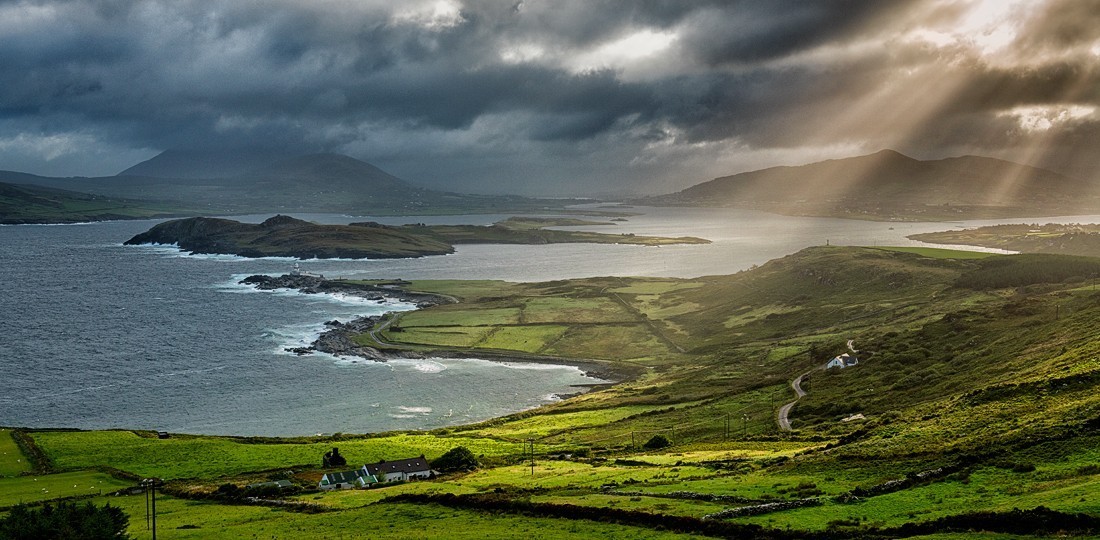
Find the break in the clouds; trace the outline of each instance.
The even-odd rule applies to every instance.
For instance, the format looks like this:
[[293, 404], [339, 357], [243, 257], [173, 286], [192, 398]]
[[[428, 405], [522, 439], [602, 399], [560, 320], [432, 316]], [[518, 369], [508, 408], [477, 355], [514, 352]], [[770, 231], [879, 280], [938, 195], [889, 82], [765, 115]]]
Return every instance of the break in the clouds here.
[[334, 151], [365, 159], [413, 182], [451, 189], [549, 194], [668, 191], [718, 175], [777, 164], [791, 164], [893, 148], [924, 158], [971, 153], [1016, 159], [1099, 180], [1095, 151], [1100, 125], [1100, 0], [744, 0], [712, 1], [482, 0], [255, 2], [192, 0], [0, 1], [0, 168], [52, 175], [110, 175], [168, 148], [275, 147], [293, 152]]

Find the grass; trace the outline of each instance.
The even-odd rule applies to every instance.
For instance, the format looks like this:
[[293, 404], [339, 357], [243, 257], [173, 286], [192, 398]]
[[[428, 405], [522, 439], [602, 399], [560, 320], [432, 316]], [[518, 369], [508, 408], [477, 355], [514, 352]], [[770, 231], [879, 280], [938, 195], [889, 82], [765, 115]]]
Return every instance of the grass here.
[[[283, 539], [352, 538], [407, 539], [445, 534], [447, 538], [478, 540], [483, 539], [506, 539], [520, 537], [535, 539], [577, 539], [598, 538], [621, 539], [687, 539], [699, 537], [608, 523], [507, 515], [429, 505], [384, 503], [317, 514], [305, 514], [258, 506], [236, 506], [158, 496], [157, 505], [158, 538], [278, 538]], [[145, 523], [145, 500], [142, 495], [97, 500], [120, 507], [130, 516], [129, 535], [138, 540], [152, 537]]]
[[876, 248], [882, 250], [916, 254], [925, 257], [940, 259], [951, 259], [968, 260], [983, 259], [995, 256], [998, 254], [972, 251], [938, 248], [914, 247], [896, 247], [885, 246]]
[[268, 444], [250, 444], [241, 439], [177, 435], [163, 440], [151, 437], [143, 437], [129, 431], [43, 432], [34, 434], [34, 439], [59, 469], [69, 470], [108, 466], [146, 477], [177, 478], [215, 478], [256, 471], [316, 466], [325, 452], [336, 446], [350, 463], [364, 463], [422, 455], [432, 459], [457, 446], [465, 446], [478, 455], [499, 456], [519, 453], [521, 444], [483, 438], [396, 434], [382, 437], [295, 443], [275, 442]]
[[507, 327], [498, 327], [480, 340], [474, 346], [490, 349], [504, 349], [520, 351], [530, 353], [537, 353], [542, 351], [550, 344], [562, 337], [569, 327], [560, 325], [546, 324], [548, 325], [530, 325]]
[[0, 428], [0, 478], [7, 477], [17, 476], [32, 469], [31, 465], [15, 442], [11, 430], [7, 428]]
[[0, 478], [0, 508], [5, 508], [24, 503], [31, 503], [62, 498], [97, 496], [117, 491], [124, 488], [134, 486], [137, 482], [126, 480], [120, 480], [102, 472], [90, 471], [73, 472], [45, 475], [31, 475], [12, 478]]

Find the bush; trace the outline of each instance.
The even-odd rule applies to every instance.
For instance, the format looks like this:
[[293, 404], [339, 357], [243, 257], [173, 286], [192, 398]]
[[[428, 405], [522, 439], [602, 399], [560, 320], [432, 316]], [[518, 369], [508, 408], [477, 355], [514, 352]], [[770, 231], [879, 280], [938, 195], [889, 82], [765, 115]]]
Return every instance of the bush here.
[[32, 539], [39, 540], [81, 538], [93, 539], [98, 538], [111, 538], [126, 539], [130, 538], [126, 533], [129, 518], [122, 510], [109, 504], [100, 508], [89, 502], [83, 505], [61, 502], [55, 506], [47, 504], [35, 510], [25, 505], [17, 505], [0, 522], [0, 538], [9, 539]]
[[653, 450], [660, 449], [672, 446], [672, 442], [667, 437], [662, 434], [657, 434], [648, 440], [642, 447], [648, 450]]
[[458, 446], [450, 450], [435, 460], [431, 462], [432, 469], [442, 472], [469, 471], [477, 469], [480, 465], [477, 459], [470, 450], [462, 446]]

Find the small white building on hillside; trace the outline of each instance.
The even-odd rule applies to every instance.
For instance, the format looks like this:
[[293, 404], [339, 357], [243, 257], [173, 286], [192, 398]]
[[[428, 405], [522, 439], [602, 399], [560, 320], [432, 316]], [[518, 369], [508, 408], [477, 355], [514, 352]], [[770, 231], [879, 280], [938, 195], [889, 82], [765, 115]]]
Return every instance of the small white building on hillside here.
[[833, 358], [825, 366], [826, 369], [838, 368], [842, 369], [848, 367], [854, 366], [858, 364], [858, 358], [854, 357], [847, 353], [845, 353]]

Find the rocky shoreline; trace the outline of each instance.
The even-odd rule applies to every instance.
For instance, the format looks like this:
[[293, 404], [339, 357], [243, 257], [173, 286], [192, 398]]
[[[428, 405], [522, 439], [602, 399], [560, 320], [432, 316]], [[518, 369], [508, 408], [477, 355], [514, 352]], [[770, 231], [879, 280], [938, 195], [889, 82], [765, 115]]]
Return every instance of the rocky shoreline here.
[[[395, 281], [385, 285], [373, 285], [326, 279], [322, 276], [285, 274], [281, 276], [254, 275], [246, 278], [238, 283], [253, 286], [260, 290], [293, 289], [306, 294], [346, 294], [376, 301], [390, 299], [414, 304], [421, 309], [435, 305], [454, 302], [452, 298], [424, 293], [411, 292], [398, 287], [405, 282]], [[379, 321], [381, 316], [363, 316], [344, 323], [336, 320], [324, 323], [329, 328], [307, 347], [286, 348], [286, 351], [300, 356], [320, 352], [338, 356], [358, 356], [369, 360], [384, 361], [393, 358], [419, 358], [417, 353], [402, 353], [398, 355], [361, 345], [355, 342], [351, 337], [371, 330]]]
[[[370, 331], [385, 316], [364, 316], [345, 322], [334, 320], [325, 323], [327, 329], [310, 346], [287, 348], [287, 352], [304, 355], [320, 352], [337, 356], [353, 356], [380, 362], [400, 358], [474, 358], [504, 362], [538, 363], [575, 366], [588, 376], [617, 383], [637, 378], [645, 369], [636, 366], [592, 360], [568, 359], [527, 355], [513, 355], [496, 353], [491, 351], [478, 351], [474, 354], [453, 350], [435, 350], [428, 352], [400, 350], [387, 351], [359, 344], [351, 337]], [[408, 291], [400, 286], [408, 282], [398, 280], [382, 285], [373, 285], [326, 279], [320, 276], [287, 274], [281, 276], [253, 275], [239, 282], [262, 290], [293, 289], [306, 294], [336, 293], [352, 295], [379, 301], [390, 299], [414, 304], [420, 309], [442, 304], [455, 303], [455, 299], [447, 296]], [[602, 384], [589, 384], [582, 387], [602, 386]]]

